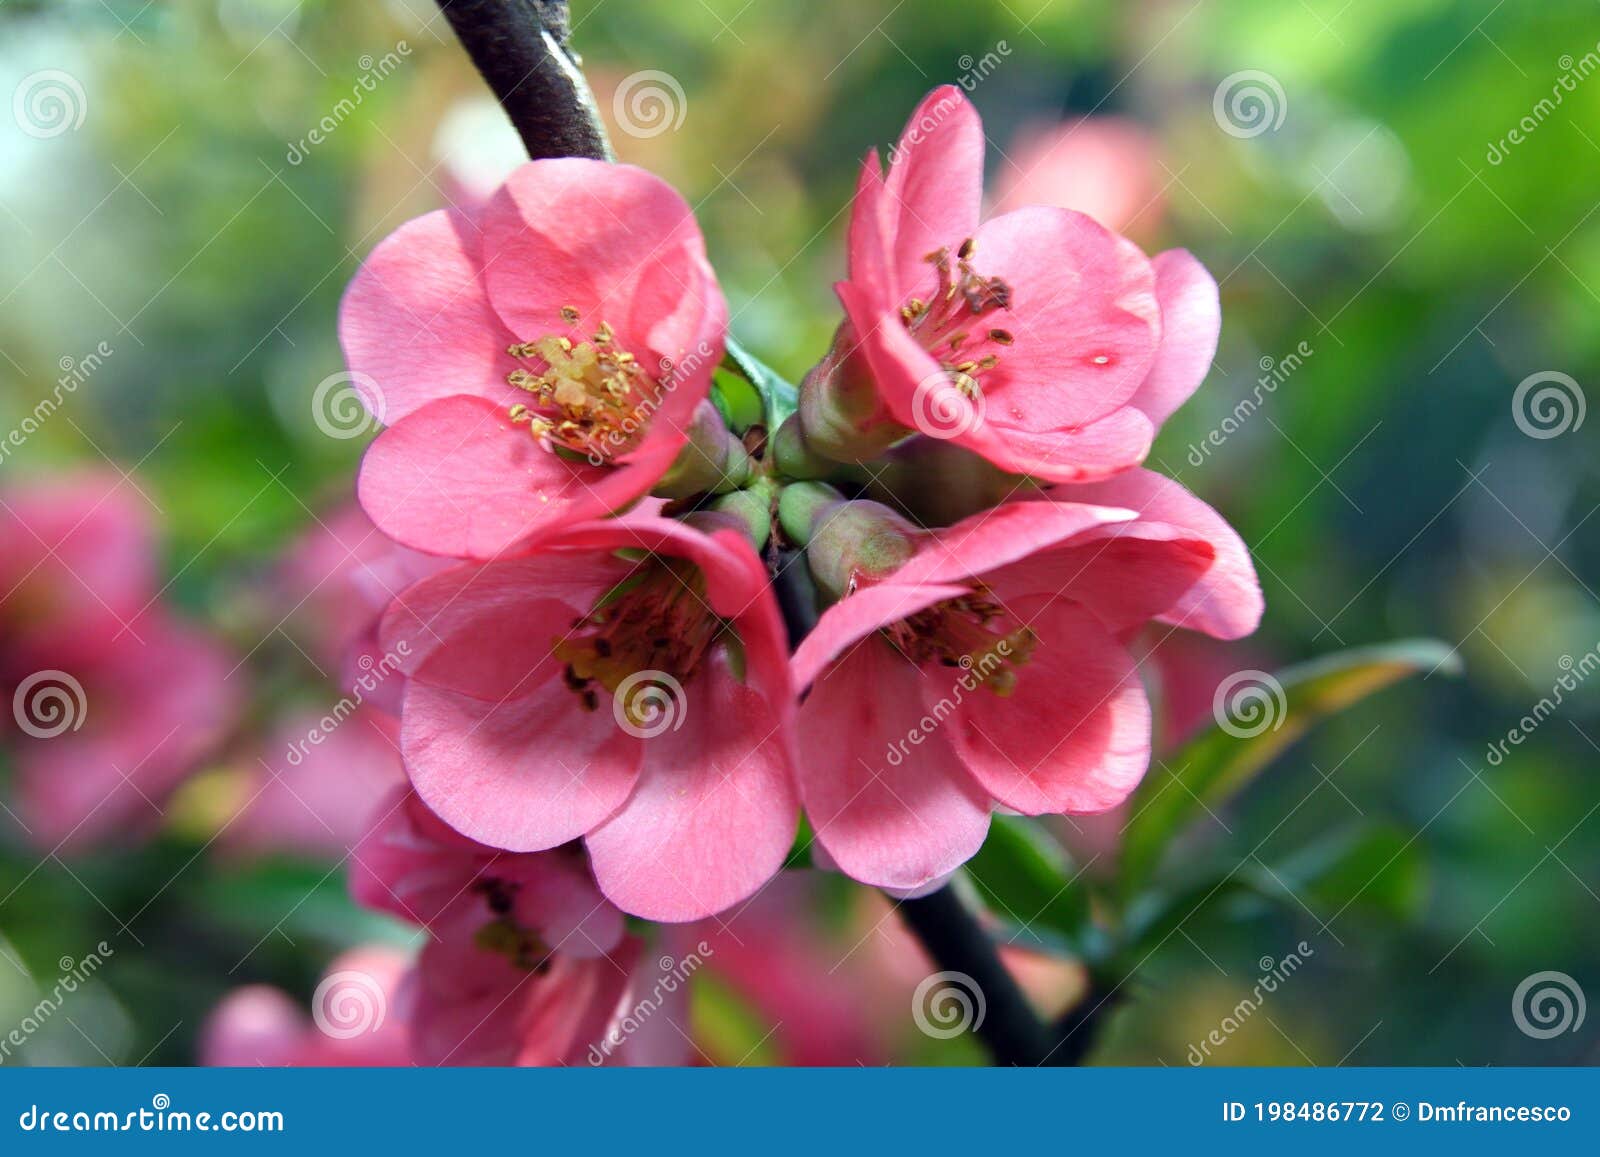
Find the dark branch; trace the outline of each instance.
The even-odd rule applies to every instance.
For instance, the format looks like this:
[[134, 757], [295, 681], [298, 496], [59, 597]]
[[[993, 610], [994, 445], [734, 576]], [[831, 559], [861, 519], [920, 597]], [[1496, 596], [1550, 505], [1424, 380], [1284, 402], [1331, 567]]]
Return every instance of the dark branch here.
[[569, 29], [566, 0], [437, 0], [462, 45], [515, 126], [533, 160], [566, 156], [611, 160], [610, 147], [590, 90], [575, 58], [566, 45]]
[[984, 1017], [974, 1030], [989, 1048], [995, 1064], [1029, 1066], [1061, 1063], [1055, 1034], [1042, 1023], [1015, 980], [1000, 961], [995, 944], [958, 897], [954, 889], [948, 885], [927, 896], [900, 902], [898, 912], [941, 969], [969, 976], [983, 997]]

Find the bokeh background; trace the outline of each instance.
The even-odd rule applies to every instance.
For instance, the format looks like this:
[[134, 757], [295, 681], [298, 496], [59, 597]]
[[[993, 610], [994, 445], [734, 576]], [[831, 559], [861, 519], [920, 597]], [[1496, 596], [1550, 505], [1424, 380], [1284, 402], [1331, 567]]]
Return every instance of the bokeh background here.
[[[816, 0], [797, 2], [575, 0], [575, 37], [621, 158], [659, 171], [694, 203], [743, 341], [796, 378], [823, 351], [835, 321], [845, 208], [862, 152], [890, 145], [917, 99], [938, 82], [962, 82], [984, 116], [995, 195], [1026, 169], [1109, 217], [1148, 248], [1190, 247], [1221, 282], [1225, 326], [1213, 375], [1164, 431], [1151, 461], [1224, 511], [1254, 550], [1269, 605], [1262, 632], [1243, 644], [1184, 652], [1202, 706], [1218, 677], [1399, 637], [1433, 636], [1455, 650], [1467, 674], [1419, 677], [1316, 731], [1189, 841], [1194, 864], [1281, 863], [1358, 820], [1401, 832], [1379, 882], [1342, 907], [1291, 894], [1285, 904], [1222, 905], [1189, 922], [1143, 966], [1092, 1060], [1177, 1066], [1256, 984], [1264, 961], [1308, 943], [1307, 964], [1213, 1052], [1213, 1064], [1582, 1064], [1600, 1057], [1600, 1014], [1548, 1040], [1520, 1031], [1511, 1006], [1519, 981], [1551, 969], [1600, 994], [1600, 677], [1581, 684], [1500, 760], [1488, 751], [1600, 643], [1600, 482], [1584, 394], [1600, 381], [1600, 12], [1587, 0], [1491, 5], [1464, 0], [971, 0]], [[44, 848], [0, 813], [0, 1031], [20, 1022], [69, 961], [104, 939], [115, 955], [5, 1063], [192, 1063], [208, 1009], [240, 983], [273, 983], [303, 1002], [337, 953], [373, 940], [407, 946], [411, 935], [346, 899], [342, 855], [225, 832], [283, 718], [338, 698], [330, 667], [285, 613], [283, 555], [348, 499], [364, 437], [331, 436], [316, 390], [342, 367], [334, 330], [339, 294], [364, 253], [409, 216], [484, 192], [518, 158], [518, 146], [432, 5], [420, 0], [3, 0], [0, 7], [0, 342], [0, 428], [16, 429], [71, 368], [105, 348], [57, 411], [0, 461], [0, 491], [81, 467], [126, 471], [159, 535], [166, 599], [244, 660], [227, 676], [245, 705], [231, 735], [160, 812], [159, 833], [137, 847]], [[873, 900], [836, 881], [802, 881], [771, 904], [774, 931], [741, 939], [791, 963], [787, 981], [732, 949], [696, 984], [695, 1037], [717, 1063], [822, 1059], [974, 1061], [975, 1046], [918, 1034], [902, 1001], [921, 972]], [[67, 101], [64, 122], [26, 104], [44, 72]], [[1064, 162], [1040, 172], [1039, 149], [1085, 116]], [[1116, 831], [1080, 824], [1068, 842], [1111, 851]], [[646, 69], [668, 107], [629, 104]], [[800, 1021], [841, 1026], [820, 1042], [796, 1031]], [[1533, 392], [1553, 382], [1563, 396], [1536, 413]]]

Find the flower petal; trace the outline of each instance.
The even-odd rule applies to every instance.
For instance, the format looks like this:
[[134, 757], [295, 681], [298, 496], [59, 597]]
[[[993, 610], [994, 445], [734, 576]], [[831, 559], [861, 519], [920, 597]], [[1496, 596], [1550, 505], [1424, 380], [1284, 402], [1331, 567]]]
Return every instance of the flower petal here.
[[539, 446], [525, 428], [512, 423], [503, 407], [482, 398], [459, 396], [432, 402], [385, 431], [368, 449], [359, 476], [358, 495], [367, 514], [383, 532], [403, 544], [428, 553], [469, 558], [489, 558], [571, 522], [602, 516], [645, 494], [665, 470], [676, 451], [671, 445], [658, 448], [649, 456], [613, 468], [572, 461]]
[[645, 769], [625, 806], [586, 840], [601, 892], [626, 912], [652, 920], [679, 922], [703, 918], [746, 899], [779, 871], [794, 839], [799, 810], [777, 712], [756, 692], [739, 684], [719, 665], [706, 670], [688, 689], [677, 727], [645, 740]]
[[1021, 669], [1015, 688], [1005, 697], [980, 691], [963, 702], [961, 722], [950, 724], [951, 742], [969, 771], [998, 802], [1025, 814], [1100, 812], [1121, 803], [1145, 773], [1150, 757], [1151, 713], [1132, 658], [1085, 609], [1063, 602], [1036, 599], [1013, 607], [1031, 624], [1039, 640]]
[[988, 831], [988, 795], [967, 775], [945, 737], [923, 718], [923, 673], [881, 641], [872, 638], [820, 675], [800, 710], [800, 733], [805, 736], [799, 767], [800, 792], [818, 840], [845, 874], [876, 887], [914, 889], [951, 871], [975, 854]]
[[1166, 250], [1152, 260], [1156, 278], [1155, 292], [1161, 307], [1162, 338], [1149, 372], [1131, 401], [1158, 427], [1196, 391], [1209, 371], [1217, 346], [1222, 321], [1217, 283], [1194, 256], [1185, 250]]
[[495, 400], [509, 399], [514, 392], [504, 379], [515, 364], [506, 351], [514, 339], [490, 307], [480, 272], [481, 231], [479, 223], [458, 210], [437, 210], [406, 223], [379, 244], [365, 260], [348, 287], [340, 307], [339, 334], [348, 367], [362, 385], [355, 391], [377, 418], [391, 425], [431, 401], [460, 393]]

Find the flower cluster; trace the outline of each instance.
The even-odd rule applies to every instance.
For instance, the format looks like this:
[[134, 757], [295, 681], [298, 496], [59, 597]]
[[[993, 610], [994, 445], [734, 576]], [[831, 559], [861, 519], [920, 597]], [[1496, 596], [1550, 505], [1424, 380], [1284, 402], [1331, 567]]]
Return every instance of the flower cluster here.
[[1151, 713], [1129, 642], [1150, 622], [1234, 639], [1255, 629], [1262, 599], [1245, 546], [1218, 515], [1175, 483], [1140, 467], [1158, 427], [1203, 381], [1221, 321], [1215, 282], [1187, 251], [1153, 257], [1078, 211], [1033, 205], [983, 219], [983, 127], [959, 90], [939, 88], [916, 110], [887, 170], [869, 154], [852, 204], [840, 328], [797, 394], [728, 342], [728, 309], [689, 206], [657, 177], [628, 166], [573, 158], [526, 163], [481, 206], [435, 212], [407, 224], [373, 250], [346, 293], [339, 324], [350, 371], [368, 381], [386, 423], [360, 468], [359, 501], [417, 578], [384, 607], [354, 610], [340, 630], [399, 663], [398, 742], [410, 788], [388, 801], [358, 860], [357, 898], [427, 927], [433, 938], [415, 970], [417, 1055], [564, 1061], [601, 1035], [639, 956], [621, 913], [664, 922], [693, 921], [747, 902], [783, 867], [805, 813], [818, 858], [861, 882], [902, 893], [935, 886], [979, 850], [996, 808], [1029, 814], [1101, 812], [1125, 800], [1150, 761]]

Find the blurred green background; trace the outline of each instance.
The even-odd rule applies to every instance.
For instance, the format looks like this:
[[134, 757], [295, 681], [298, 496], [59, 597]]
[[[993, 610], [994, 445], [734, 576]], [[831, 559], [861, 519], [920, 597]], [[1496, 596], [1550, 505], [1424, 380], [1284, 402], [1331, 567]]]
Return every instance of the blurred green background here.
[[[1090, 2], [1086, 0], [815, 0], [809, 3], [575, 1], [575, 37], [622, 158], [657, 170], [694, 203], [743, 341], [795, 377], [822, 353], [836, 320], [845, 208], [862, 152], [887, 147], [928, 88], [968, 76], [990, 140], [990, 177], [1003, 177], [1018, 130], [1091, 113], [1134, 119], [1155, 138], [1157, 195], [1129, 228], [1147, 248], [1190, 247], [1222, 284], [1223, 342], [1206, 388], [1168, 424], [1149, 463], [1201, 494], [1237, 526], [1255, 554], [1269, 607], [1260, 635], [1221, 654], [1224, 665], [1264, 668], [1397, 636], [1435, 636], [1458, 650], [1468, 677], [1417, 679], [1315, 732], [1192, 842], [1195, 863], [1279, 862], [1357, 819], [1381, 819], [1403, 833], [1401, 859], [1353, 905], [1225, 906], [1191, 922], [1146, 963], [1094, 1060], [1173, 1065], [1256, 983], [1259, 959], [1311, 944], [1309, 964], [1213, 1056], [1218, 1063], [1578, 1064], [1600, 1059], [1600, 1016], [1550, 1041], [1525, 1036], [1510, 1014], [1513, 989], [1529, 973], [1558, 969], [1600, 994], [1600, 685], [1583, 685], [1497, 766], [1485, 754], [1600, 638], [1600, 491], [1592, 423], [1533, 438], [1518, 423], [1512, 395], [1528, 375], [1557, 370], [1587, 389], [1600, 378], [1600, 97], [1597, 6], [1584, 0], [1498, 5], [1457, 0]], [[313, 421], [313, 389], [342, 366], [334, 326], [339, 295], [363, 254], [401, 221], [494, 181], [518, 147], [429, 2], [6, 0], [0, 7], [0, 97], [40, 70], [64, 70], [81, 85], [81, 125], [42, 139], [0, 115], [0, 426], [15, 426], [62, 371], [105, 341], [115, 352], [41, 433], [0, 464], [0, 480], [109, 459], [138, 472], [166, 513], [164, 546], [177, 600], [251, 649], [260, 629], [263, 575], [316, 511], [347, 498], [363, 440], [328, 438]], [[65, 865], [18, 846], [0, 852], [0, 969], [0, 1029], [22, 1015], [61, 957], [105, 937], [118, 953], [78, 1010], [35, 1042], [29, 1060], [186, 1064], [206, 1009], [235, 984], [264, 979], [304, 996], [338, 948], [389, 930], [348, 903], [333, 864], [228, 864], [207, 856], [203, 783], [188, 814], [148, 850]], [[613, 94], [639, 70], [663, 70], [682, 91], [681, 122], [648, 136], [617, 131]], [[326, 693], [287, 645], [252, 655], [259, 714]], [[1246, 69], [1269, 74], [1275, 127], [1225, 132], [1218, 88]], [[1219, 447], [1192, 452], [1285, 356], [1303, 361]], [[389, 55], [399, 59], [321, 143], [294, 146]], [[704, 997], [709, 1036], [763, 1035], [724, 993]], [[914, 1041], [902, 1058], [971, 1060], [972, 1052]]]

